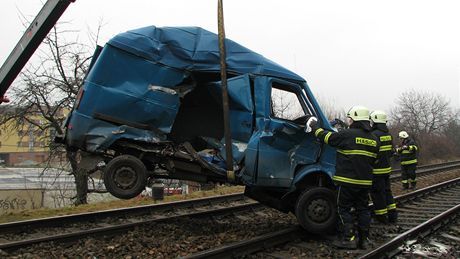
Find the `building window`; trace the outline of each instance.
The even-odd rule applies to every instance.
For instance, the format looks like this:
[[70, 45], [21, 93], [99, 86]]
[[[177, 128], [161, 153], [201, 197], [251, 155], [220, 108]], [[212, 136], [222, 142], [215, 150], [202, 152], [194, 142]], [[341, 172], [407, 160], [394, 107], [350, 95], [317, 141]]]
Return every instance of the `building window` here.
[[36, 147], [45, 147], [45, 143], [42, 141], [38, 142], [34, 142], [33, 145]]
[[17, 145], [19, 147], [29, 147], [29, 142], [25, 141], [23, 142], [18, 142]]

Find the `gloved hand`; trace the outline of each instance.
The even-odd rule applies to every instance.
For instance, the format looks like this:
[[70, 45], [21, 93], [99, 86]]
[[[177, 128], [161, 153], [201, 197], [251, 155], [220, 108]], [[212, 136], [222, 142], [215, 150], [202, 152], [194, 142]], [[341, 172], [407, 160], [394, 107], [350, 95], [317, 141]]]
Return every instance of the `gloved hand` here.
[[316, 131], [317, 128], [318, 130], [318, 119], [316, 117], [312, 116], [307, 120], [305, 128], [305, 132], [307, 133]]

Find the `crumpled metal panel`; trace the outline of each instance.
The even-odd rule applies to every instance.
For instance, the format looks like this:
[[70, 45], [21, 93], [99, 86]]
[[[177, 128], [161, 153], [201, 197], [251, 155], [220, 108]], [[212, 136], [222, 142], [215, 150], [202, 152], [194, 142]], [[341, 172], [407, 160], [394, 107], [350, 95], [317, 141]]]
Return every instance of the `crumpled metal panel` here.
[[181, 96], [195, 85], [183, 85], [184, 79], [189, 76], [188, 71], [181, 71], [151, 62], [107, 45], [102, 51], [90, 72], [83, 87], [84, 93], [79, 106], [74, 111], [68, 123], [73, 127], [68, 127], [67, 142], [74, 146], [85, 149], [90, 152], [102, 150], [119, 138], [117, 134], [113, 135], [112, 132], [118, 132], [120, 125], [126, 125], [130, 128], [123, 134], [124, 138], [139, 139], [144, 139], [148, 142], [157, 139], [161, 135], [170, 133], [179, 108]]
[[[157, 132], [135, 128], [124, 125], [119, 126], [99, 120], [95, 120], [87, 117], [79, 113], [73, 112], [71, 120], [67, 132], [68, 136], [67, 141], [84, 141], [84, 149], [89, 152], [94, 152], [96, 153], [103, 152], [115, 142], [120, 139], [128, 139], [150, 143], [156, 143], [166, 140], [166, 136], [157, 131]], [[79, 125], [82, 127], [75, 127], [72, 125]]]
[[[218, 41], [217, 35], [213, 33], [198, 27], [161, 27], [150, 26], [119, 34], [110, 40], [108, 44], [149, 60], [163, 64], [171, 67], [193, 71], [220, 72]], [[228, 72], [233, 72], [239, 74], [250, 74], [265, 75], [303, 82], [306, 82], [303, 78], [272, 61], [246, 48], [231, 40], [227, 39], [225, 41], [226, 48], [227, 66]]]
[[89, 131], [85, 134], [87, 148], [86, 146], [87, 151], [92, 152], [96, 152], [103, 151], [110, 147], [114, 142], [120, 139], [128, 139], [136, 141], [141, 141], [147, 143], [156, 143], [166, 139], [151, 131], [139, 129], [131, 127], [124, 125], [117, 127], [112, 126], [110, 127], [94, 127]]
[[[187, 76], [187, 72], [181, 71], [156, 64], [111, 47], [106, 45], [88, 76], [84, 86], [85, 93], [78, 111], [90, 117], [97, 113], [112, 117], [120, 120], [134, 122], [169, 133], [179, 108], [179, 101], [180, 95], [176, 88], [182, 90], [187, 87], [180, 85]], [[164, 90], [169, 87], [170, 91]]]
[[[250, 79], [248, 74], [247, 74], [236, 77], [230, 78], [227, 83], [227, 87], [229, 98], [229, 116], [232, 139], [238, 141], [247, 143], [249, 140], [253, 132], [253, 122], [254, 106], [252, 100], [252, 96], [250, 84]], [[208, 85], [208, 87], [215, 100], [222, 105], [222, 90], [221, 81], [217, 82], [214, 82]]]

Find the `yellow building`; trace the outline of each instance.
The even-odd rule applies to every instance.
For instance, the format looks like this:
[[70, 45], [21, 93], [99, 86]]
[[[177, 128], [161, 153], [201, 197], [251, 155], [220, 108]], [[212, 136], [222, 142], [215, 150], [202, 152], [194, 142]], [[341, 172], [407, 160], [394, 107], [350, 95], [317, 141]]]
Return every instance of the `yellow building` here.
[[[34, 123], [30, 123], [26, 122], [23, 127], [19, 130], [12, 127], [15, 122], [9, 122], [4, 125], [0, 125], [0, 165], [3, 164], [9, 166], [23, 166], [38, 165], [48, 160], [50, 151], [50, 144], [52, 144], [54, 134], [53, 130], [42, 131], [37, 125], [45, 125], [47, 122], [38, 112], [30, 112], [29, 120]], [[60, 116], [64, 116], [62, 111]], [[1, 107], [4, 109], [7, 107]]]

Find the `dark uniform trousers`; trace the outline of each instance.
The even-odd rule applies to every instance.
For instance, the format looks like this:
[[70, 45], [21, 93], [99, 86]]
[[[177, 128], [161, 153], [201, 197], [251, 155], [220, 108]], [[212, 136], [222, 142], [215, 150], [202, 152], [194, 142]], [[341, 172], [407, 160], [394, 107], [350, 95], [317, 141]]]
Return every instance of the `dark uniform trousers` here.
[[[348, 186], [340, 185], [338, 188], [338, 194], [337, 199], [339, 219], [344, 227], [346, 228], [353, 225], [353, 216], [351, 212], [351, 208], [355, 208], [357, 214], [358, 220], [358, 226], [364, 229], [368, 229], [370, 224], [370, 212], [368, 207], [369, 205], [369, 188], [359, 188]], [[345, 233], [350, 230], [345, 229]]]
[[391, 189], [390, 176], [389, 174], [375, 175], [374, 173], [374, 177], [371, 191], [371, 195], [374, 207], [374, 212], [376, 216], [384, 216], [388, 215], [388, 219], [393, 223], [396, 219], [396, 204], [395, 204]]
[[401, 154], [401, 166], [402, 174], [401, 172], [402, 179], [402, 183], [403, 187], [407, 189], [410, 183], [412, 188], [416, 188], [416, 172], [415, 174], [417, 163], [417, 158], [418, 148], [414, 141], [414, 140], [407, 138], [402, 141], [403, 148], [396, 148], [396, 152]]
[[415, 186], [416, 180], [416, 164], [409, 164], [407, 165], [401, 165], [401, 173], [402, 183], [404, 188], [408, 188], [410, 183], [411, 186]]

